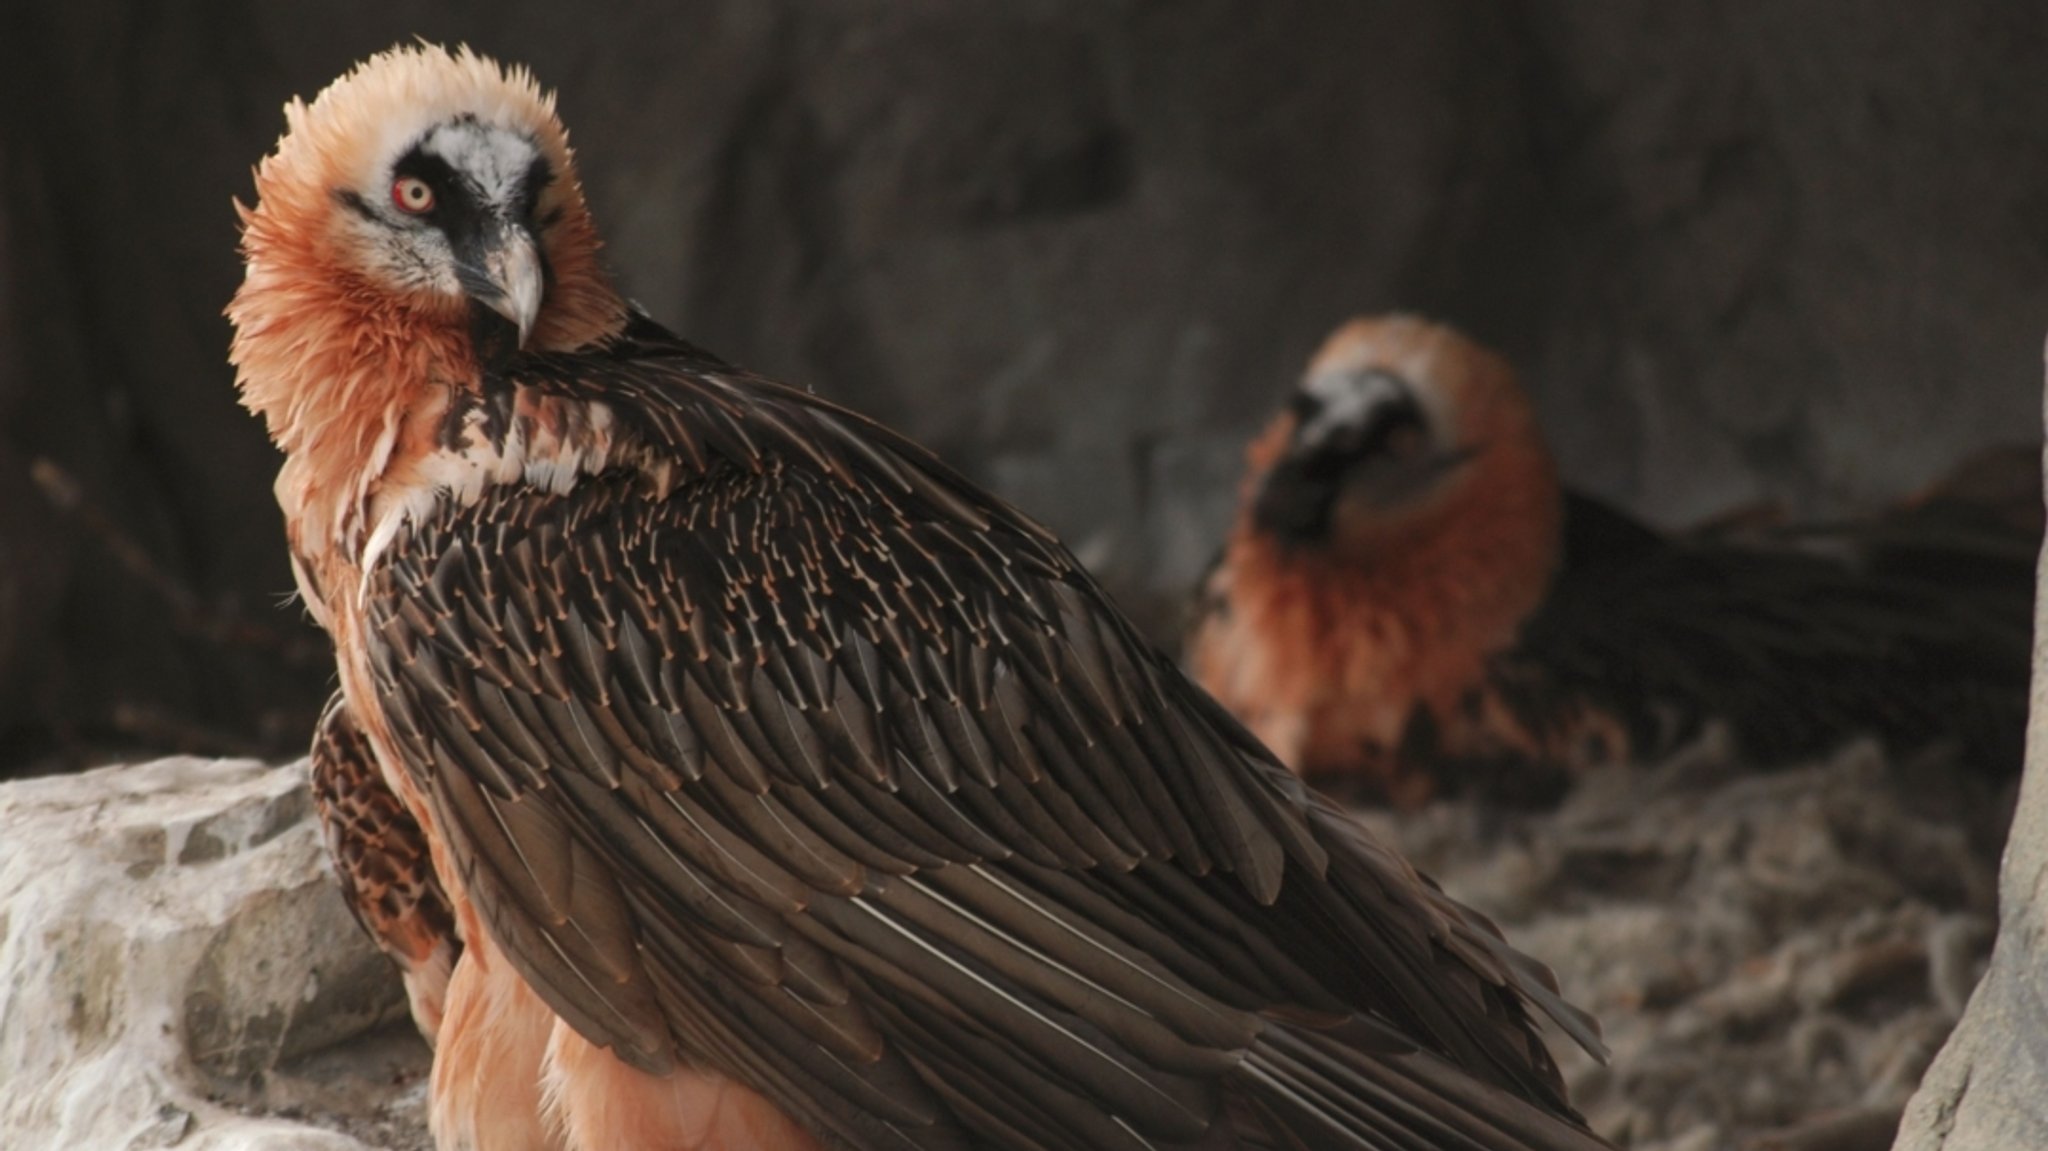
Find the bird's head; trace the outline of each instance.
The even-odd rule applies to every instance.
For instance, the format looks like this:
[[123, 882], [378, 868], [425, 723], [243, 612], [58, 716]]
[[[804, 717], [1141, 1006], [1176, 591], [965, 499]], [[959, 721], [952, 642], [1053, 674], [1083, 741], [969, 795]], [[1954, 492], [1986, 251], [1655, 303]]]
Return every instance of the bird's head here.
[[[598, 265], [598, 244], [553, 101], [523, 68], [507, 69], [477, 54], [423, 45], [396, 48], [367, 60], [307, 103], [295, 100], [286, 106], [287, 132], [256, 170], [257, 204], [242, 209], [247, 276], [228, 312], [237, 329], [233, 358], [241, 370], [245, 402], [269, 417], [275, 434], [317, 376], [348, 378], [366, 356], [468, 353], [470, 363], [489, 363], [519, 348], [568, 349], [602, 337], [622, 324], [623, 306]], [[426, 367], [430, 374], [463, 374], [443, 362]]]
[[1519, 483], [1555, 483], [1527, 399], [1506, 362], [1448, 328], [1407, 316], [1356, 319], [1335, 331], [1316, 355], [1285, 408], [1253, 447], [1247, 511], [1250, 527], [1288, 548], [1360, 551], [1446, 515], [1471, 489], [1509, 482], [1516, 472], [1528, 473]]

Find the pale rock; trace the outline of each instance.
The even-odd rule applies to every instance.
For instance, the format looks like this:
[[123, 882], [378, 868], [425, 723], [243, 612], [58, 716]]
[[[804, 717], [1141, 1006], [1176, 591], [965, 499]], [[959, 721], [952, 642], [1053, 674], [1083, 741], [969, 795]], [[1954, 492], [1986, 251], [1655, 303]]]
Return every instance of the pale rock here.
[[249, 761], [169, 760], [0, 786], [0, 1061], [0, 1145], [14, 1151], [193, 1149], [208, 1151], [363, 1151], [362, 1134], [389, 1148], [420, 1146], [418, 1087], [426, 1049], [404, 1030], [405, 1004], [395, 975], [353, 922], [330, 875], [301, 765], [272, 767]]
[[[2027, 764], [1999, 881], [1999, 928], [1988, 972], [1972, 994], [1961, 1019], [1921, 1081], [1906, 1110], [1893, 1151], [1961, 1151], [2048, 1146], [2048, 1003], [2043, 994], [2044, 964], [2048, 964], [2048, 810], [2048, 594], [2048, 566], [2037, 585], [2031, 713], [2027, 737]], [[1937, 974], [1947, 977], [1949, 958], [1942, 954]], [[1945, 1000], [1953, 1001], [1954, 990], [1944, 990]]]

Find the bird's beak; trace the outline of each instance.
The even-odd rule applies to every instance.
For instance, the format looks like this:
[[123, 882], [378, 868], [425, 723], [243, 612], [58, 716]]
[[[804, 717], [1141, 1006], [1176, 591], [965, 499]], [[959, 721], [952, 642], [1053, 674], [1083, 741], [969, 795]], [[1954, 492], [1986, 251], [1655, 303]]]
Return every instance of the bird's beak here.
[[508, 319], [517, 329], [519, 347], [524, 348], [536, 322], [545, 291], [545, 271], [534, 236], [525, 228], [514, 224], [503, 224], [491, 233], [468, 266], [461, 269], [464, 286], [473, 299]]

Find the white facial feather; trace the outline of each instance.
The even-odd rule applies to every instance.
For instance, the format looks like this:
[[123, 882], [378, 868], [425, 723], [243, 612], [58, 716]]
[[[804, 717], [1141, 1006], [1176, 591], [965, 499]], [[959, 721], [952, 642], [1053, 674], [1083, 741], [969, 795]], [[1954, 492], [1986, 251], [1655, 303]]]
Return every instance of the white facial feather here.
[[418, 226], [407, 221], [372, 219], [348, 212], [342, 222], [355, 238], [354, 251], [360, 254], [364, 271], [383, 283], [404, 292], [432, 291], [448, 295], [459, 295], [462, 289], [456, 274], [454, 254], [445, 234], [437, 229]]
[[1367, 345], [1354, 349], [1351, 354], [1327, 363], [1301, 381], [1301, 389], [1318, 400], [1321, 409], [1297, 434], [1304, 445], [1318, 444], [1342, 427], [1356, 425], [1379, 405], [1397, 400], [1404, 393], [1421, 409], [1433, 440], [1444, 446], [1457, 442], [1460, 415], [1437, 378], [1439, 346], [1431, 340], [1405, 354], [1388, 356], [1383, 348]]
[[1305, 446], [1316, 446], [1341, 429], [1360, 425], [1374, 409], [1403, 398], [1404, 390], [1396, 378], [1385, 372], [1345, 368], [1321, 372], [1308, 378], [1302, 389], [1319, 401], [1318, 411], [1299, 429], [1298, 440]]
[[464, 120], [439, 125], [426, 134], [419, 146], [425, 152], [440, 158], [474, 183], [487, 203], [504, 206], [514, 202], [539, 151], [531, 138], [515, 130]]
[[470, 118], [440, 123], [424, 133], [391, 137], [391, 150], [365, 184], [354, 190], [370, 214], [344, 213], [343, 225], [355, 236], [365, 272], [401, 291], [430, 291], [448, 295], [461, 295], [455, 256], [444, 232], [400, 211], [391, 200], [396, 163], [415, 147], [444, 161], [472, 185], [485, 203], [504, 208], [514, 203], [540, 150], [530, 136], [515, 128], [486, 125]]

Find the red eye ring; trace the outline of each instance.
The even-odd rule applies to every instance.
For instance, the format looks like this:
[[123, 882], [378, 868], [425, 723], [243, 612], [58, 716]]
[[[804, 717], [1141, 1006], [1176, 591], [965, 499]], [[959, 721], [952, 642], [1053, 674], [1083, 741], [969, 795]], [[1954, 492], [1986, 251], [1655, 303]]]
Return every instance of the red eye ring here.
[[392, 201], [399, 210], [408, 214], [421, 215], [433, 210], [435, 203], [434, 191], [424, 180], [409, 176], [401, 176], [394, 181], [391, 191]]

